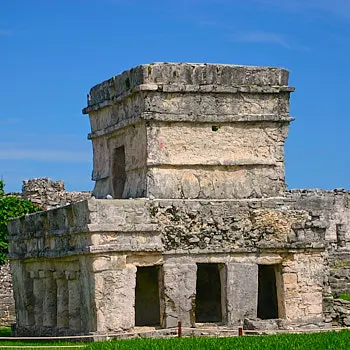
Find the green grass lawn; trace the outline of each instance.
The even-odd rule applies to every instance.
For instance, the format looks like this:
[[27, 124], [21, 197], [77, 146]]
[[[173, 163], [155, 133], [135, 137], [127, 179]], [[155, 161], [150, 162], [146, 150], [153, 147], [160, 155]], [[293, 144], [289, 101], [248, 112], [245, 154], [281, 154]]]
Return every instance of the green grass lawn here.
[[97, 350], [127, 350], [131, 349], [140, 350], [203, 350], [216, 349], [220, 350], [229, 349], [259, 349], [257, 350], [278, 349], [297, 350], [304, 349], [309, 350], [313, 349], [346, 350], [350, 350], [350, 331], [343, 331], [341, 332], [331, 332], [308, 334], [289, 334], [235, 337], [227, 338], [209, 338], [201, 337], [194, 338], [146, 339], [114, 340], [104, 342], [88, 343], [51, 342], [25, 341], [0, 341], [0, 349], [7, 346], [29, 346], [25, 349], [39, 349], [45, 345], [54, 346], [49, 349], [64, 349], [64, 346], [84, 346], [76, 349]]
[[200, 337], [196, 338], [150, 339], [137, 339], [113, 341], [101, 343], [94, 343], [89, 345], [86, 349], [93, 350], [109, 350], [113, 349], [124, 350], [130, 349], [145, 350], [183, 350], [187, 349], [191, 350], [228, 349], [257, 349], [261, 350], [268, 349], [285, 349], [290, 350], [309, 349], [327, 349], [332, 350], [339, 349], [350, 350], [350, 331], [344, 331], [337, 333], [333, 332], [312, 334], [288, 334], [257, 336], [249, 336], [225, 338], [210, 338]]
[[51, 350], [60, 349], [64, 349], [63, 345], [64, 346], [84, 346], [82, 347], [72, 347], [66, 349], [83, 349], [87, 347], [88, 343], [79, 343], [75, 342], [75, 343], [64, 341], [56, 342], [58, 341], [37, 341], [33, 340], [29, 341], [23, 341], [1, 340], [1, 337], [11, 337], [11, 328], [7, 327], [0, 328], [0, 349], [13, 349], [13, 347], [17, 347], [19, 349], [25, 346], [25, 349], [29, 350], [34, 349], [38, 349], [42, 348], [45, 349], [44, 346], [51, 346], [46, 348]]
[[340, 293], [339, 298], [345, 300], [350, 301], [350, 294], [341, 294]]

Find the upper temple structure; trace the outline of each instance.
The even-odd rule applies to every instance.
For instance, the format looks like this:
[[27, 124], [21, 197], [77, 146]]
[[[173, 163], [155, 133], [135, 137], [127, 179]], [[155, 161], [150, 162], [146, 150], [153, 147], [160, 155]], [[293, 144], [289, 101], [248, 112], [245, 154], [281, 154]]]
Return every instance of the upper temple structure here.
[[350, 194], [345, 191], [299, 190], [287, 191], [285, 182], [284, 145], [290, 124], [289, 98], [293, 88], [288, 86], [288, 70], [277, 68], [212, 64], [155, 63], [136, 67], [93, 87], [88, 96], [88, 106], [82, 111], [90, 117], [93, 151], [93, 178], [95, 185], [92, 198], [13, 220], [9, 223], [9, 256], [12, 268], [17, 322], [15, 329], [16, 335], [100, 335], [133, 330], [137, 327], [150, 326], [160, 329], [175, 327], [180, 320], [183, 326], [196, 328], [210, 324], [232, 328], [244, 324], [245, 328], [268, 327], [329, 327], [333, 325], [350, 325], [350, 318], [336, 295], [350, 292]]
[[284, 142], [287, 136], [289, 121], [289, 93], [294, 90], [288, 86], [288, 73], [285, 69], [206, 64], [171, 64], [158, 63], [137, 67], [92, 88], [85, 113], [89, 113], [92, 132], [89, 136], [93, 143], [94, 155], [94, 165], [93, 178], [96, 182], [94, 193], [97, 198], [104, 198], [109, 193], [115, 198], [143, 197], [166, 198], [214, 198], [218, 199], [271, 197], [283, 194], [285, 190], [284, 161]]

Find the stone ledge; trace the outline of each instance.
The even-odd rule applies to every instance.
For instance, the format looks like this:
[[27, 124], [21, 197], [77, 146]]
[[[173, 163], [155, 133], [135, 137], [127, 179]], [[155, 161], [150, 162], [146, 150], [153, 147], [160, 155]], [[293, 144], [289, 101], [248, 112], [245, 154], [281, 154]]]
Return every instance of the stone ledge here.
[[143, 84], [126, 93], [120, 95], [114, 96], [100, 102], [90, 105], [82, 110], [83, 114], [89, 114], [89, 113], [118, 103], [140, 92], [150, 92], [179, 93], [203, 93], [226, 94], [246, 93], [257, 94], [277, 94], [285, 92], [289, 93], [295, 91], [295, 88], [287, 86], [244, 86], [222, 87], [214, 85], [175, 85], [177, 84], [169, 85], [157, 85], [156, 89], [148, 84]]
[[216, 123], [247, 122], [251, 123], [262, 122], [271, 122], [288, 123], [296, 119], [286, 114], [267, 114], [245, 115], [239, 115], [227, 114], [223, 115], [213, 114], [202, 115], [174, 114], [170, 114], [151, 112], [146, 112], [139, 115], [126, 119], [124, 119], [101, 130], [97, 130], [88, 134], [88, 139], [92, 140], [92, 139], [104, 136], [131, 125], [135, 125], [143, 120], [147, 121], [150, 120], [160, 122], [184, 122], [207, 123]]

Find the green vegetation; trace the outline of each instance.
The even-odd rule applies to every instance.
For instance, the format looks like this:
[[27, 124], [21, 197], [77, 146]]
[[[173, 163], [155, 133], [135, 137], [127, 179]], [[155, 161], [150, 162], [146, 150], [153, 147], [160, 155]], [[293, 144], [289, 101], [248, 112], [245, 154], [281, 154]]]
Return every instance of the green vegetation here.
[[341, 350], [350, 349], [350, 331], [343, 331], [341, 332], [331, 332], [307, 334], [286, 334], [263, 336], [249, 336], [225, 338], [210, 338], [200, 337], [196, 338], [144, 339], [115, 340], [103, 342], [91, 343], [64, 342], [14, 341], [0, 341], [0, 346], [20, 346], [27, 345], [26, 349], [38, 349], [44, 345], [57, 346], [55, 349], [64, 349], [64, 345], [90, 350], [128, 350], [132, 349], [143, 350], [207, 350], [218, 349], [222, 350], [229, 349], [257, 349], [262, 350], [273, 349], [300, 350], [305, 349], [310, 350], [314, 349], [329, 350], [334, 349]]
[[6, 257], [8, 250], [8, 242], [7, 237], [8, 233], [7, 228], [7, 224], [10, 219], [32, 213], [42, 210], [42, 209], [31, 202], [23, 199], [16, 196], [10, 195], [5, 195], [4, 187], [5, 187], [3, 180], [0, 180], [0, 264], [6, 263]]
[[[85, 349], [89, 345], [86, 343], [77, 342], [57, 341], [39, 341], [35, 340], [31, 341], [25, 341], [5, 340], [1, 341], [1, 337], [11, 337], [11, 327], [2, 327], [0, 330], [0, 348], [9, 347], [24, 347], [29, 350], [32, 349], [38, 349], [45, 346], [50, 346], [50, 350], [55, 349], [64, 349], [64, 346], [70, 346], [70, 349]], [[71, 346], [76, 346], [74, 348]]]
[[108, 342], [90, 344], [86, 349], [93, 350], [127, 350], [131, 349], [144, 350], [184, 350], [188, 349], [192, 350], [231, 349], [257, 349], [261, 350], [274, 349], [298, 350], [305, 349], [309, 350], [314, 349], [350, 349], [350, 331], [337, 332], [339, 333], [334, 332], [307, 334], [285, 334], [265, 336], [251, 336], [224, 338], [213, 338], [197, 337], [199, 338], [145, 339], [115, 340]]
[[1, 328], [0, 329], [0, 337], [7, 337], [11, 336], [11, 328], [9, 327], [3, 327]]
[[289, 350], [312, 349], [350, 349], [350, 332], [345, 331], [337, 333], [333, 332], [328, 333], [306, 334], [285, 334], [265, 336], [250, 336], [226, 338], [207, 338], [201, 337], [197, 338], [165, 339], [137, 339], [113, 341], [101, 343], [94, 343], [88, 346], [87, 349], [94, 350], [125, 350], [129, 349], [146, 350], [161, 350], [165, 349], [170, 350], [183, 350], [188, 349], [192, 350], [233, 349], [257, 349], [261, 350], [268, 349], [285, 349]]
[[70, 349], [68, 350], [77, 349], [87, 349], [87, 344], [82, 343], [60, 342], [52, 342], [30, 341], [0, 341], [0, 348], [10, 349], [20, 349], [35, 350], [42, 349], [59, 350]]
[[346, 293], [348, 294], [341, 294], [340, 293], [339, 298], [345, 300], [350, 301], [350, 293]]
[[350, 260], [345, 260], [347, 261], [343, 261], [336, 263], [338, 264], [334, 264], [333, 266], [330, 267], [333, 269], [341, 269], [345, 267], [349, 267], [350, 265]]

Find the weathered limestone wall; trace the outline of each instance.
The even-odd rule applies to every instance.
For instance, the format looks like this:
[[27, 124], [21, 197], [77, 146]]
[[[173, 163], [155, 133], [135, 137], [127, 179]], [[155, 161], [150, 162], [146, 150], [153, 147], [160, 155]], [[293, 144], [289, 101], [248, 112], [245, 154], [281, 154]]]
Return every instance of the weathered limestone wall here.
[[296, 209], [300, 209], [312, 211], [314, 218], [321, 220], [327, 223], [327, 227], [325, 239], [328, 241], [328, 262], [330, 266], [329, 284], [331, 288], [331, 292], [338, 294], [343, 293], [350, 293], [350, 192], [339, 189], [334, 191], [316, 190], [292, 190], [287, 195], [288, 201], [292, 201], [293, 205]]
[[115, 180], [113, 154], [116, 148], [124, 146], [126, 179], [122, 195], [116, 198], [142, 197], [171, 198], [250, 198], [282, 195], [285, 189], [284, 174], [284, 142], [287, 136], [289, 123], [292, 119], [289, 115], [289, 95], [293, 88], [288, 87], [288, 72], [282, 69], [225, 65], [156, 63], [137, 67], [92, 88], [89, 95], [88, 106], [83, 112], [89, 114], [92, 133], [88, 136], [92, 140], [94, 151], [94, 167], [93, 178], [96, 182], [94, 194], [97, 198], [104, 198], [108, 193], [116, 197], [113, 185]]
[[325, 259], [325, 253], [307, 253], [305, 254], [296, 254], [285, 260], [282, 264], [282, 271], [284, 286], [285, 314], [286, 320], [290, 319], [294, 322], [302, 323], [307, 322], [311, 323], [315, 320], [322, 318], [322, 303], [319, 302], [323, 297], [324, 278], [327, 271], [323, 266]]
[[5, 264], [0, 266], [0, 326], [7, 326], [15, 322], [15, 308], [13, 296], [12, 283], [12, 278], [10, 268], [10, 263]]
[[76, 202], [87, 199], [91, 197], [91, 192], [69, 192], [65, 190], [64, 181], [53, 181], [48, 178], [33, 178], [35, 179], [24, 180], [22, 188], [22, 197], [36, 203], [42, 207], [48, 209]]
[[[112, 176], [108, 176], [112, 173], [112, 164], [111, 160], [113, 156], [113, 150], [121, 146], [125, 147], [126, 188], [130, 189], [125, 194], [125, 198], [134, 197], [146, 197], [145, 189], [146, 175], [145, 167], [146, 165], [146, 152], [147, 148], [146, 133], [146, 126], [144, 122], [133, 125], [114, 132], [113, 137], [107, 138], [98, 138], [94, 139], [93, 144], [94, 166], [92, 178], [96, 182], [96, 186], [94, 192], [99, 194], [99, 197], [104, 198], [109, 194], [113, 194], [112, 187], [113, 187]], [[105, 108], [103, 112], [108, 111]]]

